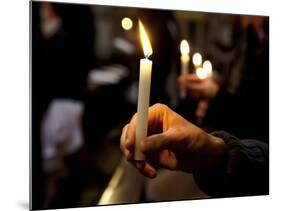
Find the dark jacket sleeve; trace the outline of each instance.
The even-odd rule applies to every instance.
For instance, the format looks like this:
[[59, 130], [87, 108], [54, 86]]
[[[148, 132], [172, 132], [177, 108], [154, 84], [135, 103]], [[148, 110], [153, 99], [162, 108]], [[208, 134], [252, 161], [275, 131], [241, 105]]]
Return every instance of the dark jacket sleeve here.
[[258, 140], [249, 139], [241, 140], [230, 134], [222, 131], [218, 131], [211, 134], [221, 138], [225, 141], [227, 148], [224, 158], [217, 168], [207, 172], [200, 172], [194, 173], [194, 178], [200, 188], [209, 195], [215, 197], [241, 196], [254, 195], [265, 195], [269, 194], [269, 154], [268, 145]]

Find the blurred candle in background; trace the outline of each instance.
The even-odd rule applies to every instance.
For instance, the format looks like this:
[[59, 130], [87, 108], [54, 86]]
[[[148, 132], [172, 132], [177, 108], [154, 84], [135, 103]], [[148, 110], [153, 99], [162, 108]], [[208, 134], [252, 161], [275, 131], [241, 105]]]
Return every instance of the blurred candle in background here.
[[205, 60], [207, 61], [204, 61], [203, 65], [203, 69], [202, 67], [198, 67], [196, 70], [196, 74], [200, 80], [201, 78], [202, 80], [207, 78], [212, 77], [212, 65], [210, 61], [209, 60]]
[[196, 74], [198, 78], [202, 80], [207, 78], [208, 77], [207, 72], [204, 68], [200, 67], [199, 66], [196, 70]]
[[124, 17], [121, 22], [121, 25], [124, 30], [128, 30], [132, 29], [133, 25], [133, 21], [128, 17]]
[[[181, 60], [181, 75], [185, 75], [189, 73], [188, 68], [190, 58], [189, 55], [190, 50], [188, 42], [186, 40], [182, 40], [180, 44]], [[186, 97], [186, 89], [183, 87], [181, 87], [180, 92], [180, 98], [183, 99]]]
[[207, 61], [204, 61], [203, 65], [203, 69], [207, 72], [206, 73], [210, 78], [212, 75], [212, 65], [210, 61], [209, 60], [205, 60]]
[[196, 70], [196, 69], [200, 67], [202, 63], [202, 58], [201, 54], [197, 52], [197, 53], [194, 54], [192, 60], [193, 60], [193, 64], [195, 68], [195, 72]]
[[135, 148], [134, 159], [140, 161], [145, 159], [145, 158], [144, 154], [140, 151], [140, 143], [145, 139], [147, 135], [148, 121], [148, 115], [149, 103], [150, 93], [151, 77], [152, 65], [152, 61], [147, 58], [151, 55], [152, 55], [152, 48], [147, 34], [141, 21], [139, 19], [139, 28], [140, 38], [145, 58], [140, 60], [140, 71], [139, 80], [138, 101], [137, 114], [136, 135], [136, 139]]

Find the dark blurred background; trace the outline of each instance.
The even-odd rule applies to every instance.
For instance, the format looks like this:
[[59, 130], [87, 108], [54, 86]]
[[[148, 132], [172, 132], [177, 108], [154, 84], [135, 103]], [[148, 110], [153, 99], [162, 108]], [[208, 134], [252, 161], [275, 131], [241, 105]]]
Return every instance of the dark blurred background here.
[[[225, 130], [243, 138], [256, 138], [268, 143], [269, 113], [269, 55], [268, 51], [269, 23], [268, 17], [147, 9], [119, 7], [40, 2], [31, 2], [32, 46], [32, 205], [32, 209], [62, 208], [97, 205], [122, 160], [122, 156], [119, 147], [119, 139], [122, 128], [136, 111], [139, 70], [139, 61], [143, 56], [139, 38], [137, 20], [141, 19], [148, 33], [152, 44], [153, 54], [150, 58], [153, 62], [150, 104], [160, 102], [168, 105], [190, 121], [208, 130]], [[180, 73], [180, 54], [179, 47], [181, 39], [187, 39], [190, 46], [190, 55], [199, 51], [203, 58], [211, 61], [220, 89], [218, 94], [208, 105], [208, 109], [202, 121], [197, 122], [196, 110], [198, 99], [180, 99], [177, 79]], [[136, 201], [124, 201], [124, 203], [153, 201], [143, 185]], [[192, 62], [188, 65], [193, 72]], [[133, 189], [126, 194], [133, 194]]]

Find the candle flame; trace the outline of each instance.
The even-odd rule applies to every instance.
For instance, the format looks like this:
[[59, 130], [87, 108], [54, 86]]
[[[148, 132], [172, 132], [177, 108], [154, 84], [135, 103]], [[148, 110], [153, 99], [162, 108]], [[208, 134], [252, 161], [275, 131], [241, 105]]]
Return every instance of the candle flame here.
[[195, 53], [193, 56], [193, 64], [196, 66], [200, 66], [202, 62], [202, 57], [200, 53]]
[[187, 41], [186, 40], [182, 40], [180, 44], [180, 50], [182, 55], [188, 55], [190, 51], [189, 45]]
[[203, 68], [200, 67], [196, 69], [196, 74], [200, 80], [201, 78], [202, 80], [207, 78], [208, 76], [208, 75], [207, 71]]
[[212, 73], [212, 65], [210, 61], [209, 60], [205, 60], [207, 61], [204, 61], [203, 65], [203, 69], [205, 69], [206, 73], [207, 71], [207, 73], [209, 77]]
[[139, 19], [139, 32], [142, 46], [145, 57], [150, 57], [148, 56], [152, 55], [153, 51], [147, 34], [143, 25], [141, 21]]

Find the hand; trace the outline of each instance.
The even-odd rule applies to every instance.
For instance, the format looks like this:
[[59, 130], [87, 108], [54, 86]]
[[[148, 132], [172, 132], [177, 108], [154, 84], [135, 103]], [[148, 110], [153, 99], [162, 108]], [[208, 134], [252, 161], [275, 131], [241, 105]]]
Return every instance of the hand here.
[[192, 97], [198, 99], [209, 99], [215, 97], [217, 94], [219, 89], [219, 85], [218, 84], [213, 78], [214, 77], [209, 77], [203, 80], [198, 78], [196, 74], [185, 74], [187, 75], [183, 75], [179, 76], [178, 81], [180, 87], [183, 87], [187, 89], [187, 94]]
[[151, 178], [155, 177], [157, 173], [155, 168], [160, 167], [172, 170], [179, 170], [191, 173], [195, 172], [208, 170], [214, 168], [221, 160], [225, 150], [225, 145], [223, 140], [217, 137], [212, 136], [189, 122], [165, 105], [161, 104], [155, 104], [149, 108], [148, 125], [148, 137], [142, 141], [140, 150], [146, 155], [146, 160], [142, 162], [136, 161], [134, 159], [134, 150], [136, 131], [136, 113], [132, 118], [129, 124], [124, 127], [122, 133], [120, 140], [120, 147], [127, 160], [137, 167], [142, 174]]

